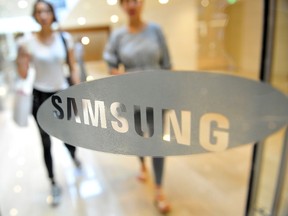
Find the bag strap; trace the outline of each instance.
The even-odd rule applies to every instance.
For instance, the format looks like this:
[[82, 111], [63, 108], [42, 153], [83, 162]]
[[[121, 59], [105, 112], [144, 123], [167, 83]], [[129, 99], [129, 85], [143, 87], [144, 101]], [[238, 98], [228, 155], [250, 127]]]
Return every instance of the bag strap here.
[[60, 35], [64, 45], [66, 53], [66, 62], [68, 66], [70, 74], [67, 78], [67, 82], [68, 82], [71, 87], [73, 84], [71, 80], [71, 77], [70, 77], [72, 69], [71, 66], [69, 56], [68, 50], [68, 46], [63, 34], [63, 32], [60, 32]]
[[71, 66], [69, 58], [68, 46], [63, 34], [63, 32], [60, 32], [60, 35], [64, 45], [66, 53], [66, 62], [69, 68], [69, 69], [71, 73]]

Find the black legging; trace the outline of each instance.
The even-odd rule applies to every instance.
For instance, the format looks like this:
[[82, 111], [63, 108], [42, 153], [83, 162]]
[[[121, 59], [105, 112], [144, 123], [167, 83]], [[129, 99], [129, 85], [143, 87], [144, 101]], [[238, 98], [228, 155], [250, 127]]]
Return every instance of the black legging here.
[[[54, 179], [53, 164], [51, 152], [51, 140], [49, 134], [46, 133], [39, 125], [36, 116], [38, 110], [41, 104], [47, 99], [51, 96], [57, 92], [48, 92], [50, 93], [40, 91], [35, 89], [33, 89], [33, 109], [32, 113], [37, 123], [40, 133], [42, 141], [44, 158], [45, 163], [48, 173], [49, 178], [51, 179], [52, 183], [54, 183]], [[65, 143], [65, 145], [69, 151], [73, 159], [74, 157], [75, 159], [75, 153], [76, 149], [75, 147]]]

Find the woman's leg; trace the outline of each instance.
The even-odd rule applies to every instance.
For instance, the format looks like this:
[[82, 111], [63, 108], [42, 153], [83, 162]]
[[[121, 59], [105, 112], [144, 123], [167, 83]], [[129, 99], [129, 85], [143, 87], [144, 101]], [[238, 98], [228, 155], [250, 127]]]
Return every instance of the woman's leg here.
[[76, 147], [66, 143], [64, 143], [70, 154], [76, 167], [80, 168], [81, 166], [81, 162], [77, 159], [76, 154]]
[[140, 163], [140, 174], [139, 172], [138, 178], [139, 180], [144, 182], [145, 181], [147, 180], [147, 170], [145, 162], [145, 158], [143, 157], [139, 157]]
[[164, 158], [160, 157], [155, 157], [151, 160], [153, 160], [153, 164], [154, 176], [156, 190], [155, 195], [155, 202], [156, 206], [161, 213], [166, 213], [170, 211], [170, 205], [167, 201], [164, 194], [162, 185], [163, 181], [164, 164], [165, 160]]
[[38, 123], [36, 116], [38, 110], [41, 104], [47, 99], [54, 93], [47, 93], [38, 91], [34, 89], [33, 92], [33, 108], [32, 113], [37, 123], [40, 133], [43, 147], [43, 151], [44, 159], [46, 167], [51, 184], [51, 193], [52, 199], [50, 204], [55, 205], [59, 204], [61, 191], [60, 187], [56, 184], [54, 177], [53, 166], [53, 162], [51, 152], [51, 140], [49, 134], [48, 134], [43, 130], [42, 129]]
[[76, 147], [68, 144], [66, 143], [64, 143], [70, 154], [73, 160], [74, 158], [75, 160], [75, 157]]
[[51, 143], [50, 136], [39, 127], [41, 137], [42, 141], [43, 149], [44, 163], [45, 161], [46, 168], [48, 172], [48, 176], [51, 182], [51, 184], [55, 184], [54, 174], [53, 169], [53, 164], [51, 152]]
[[154, 157], [152, 158], [152, 162], [154, 173], [154, 175], [155, 183], [157, 187], [161, 187], [162, 183], [163, 172], [164, 166], [164, 158], [160, 157]]
[[55, 184], [53, 169], [53, 162], [51, 152], [51, 140], [49, 134], [48, 134], [42, 129], [38, 123], [36, 116], [38, 110], [42, 103], [49, 97], [54, 93], [45, 93], [34, 89], [33, 92], [33, 108], [32, 113], [38, 126], [41, 138], [43, 148], [43, 152], [44, 160], [48, 174], [48, 178], [49, 177], [52, 184]]

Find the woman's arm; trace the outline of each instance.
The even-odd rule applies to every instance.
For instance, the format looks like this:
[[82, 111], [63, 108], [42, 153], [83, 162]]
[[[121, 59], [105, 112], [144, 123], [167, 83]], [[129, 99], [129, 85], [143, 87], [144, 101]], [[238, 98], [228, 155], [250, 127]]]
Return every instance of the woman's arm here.
[[25, 79], [27, 77], [28, 73], [29, 66], [31, 57], [30, 56], [27, 51], [23, 46], [19, 46], [16, 60], [17, 70], [20, 77]]
[[162, 53], [162, 57], [160, 63], [162, 69], [171, 69], [172, 67], [170, 56], [167, 44], [166, 39], [160, 26], [156, 26], [156, 32], [158, 39], [159, 45], [160, 43], [160, 48]]
[[79, 84], [80, 82], [80, 76], [76, 67], [76, 63], [74, 55], [74, 51], [73, 49], [69, 49], [68, 53], [69, 63], [70, 71], [71, 81], [75, 86], [75, 84]]
[[122, 65], [118, 54], [119, 50], [119, 43], [120, 35], [121, 31], [117, 30], [118, 31], [113, 31], [109, 38], [108, 42], [106, 43], [105, 48], [103, 54], [103, 58], [106, 62], [108, 66], [108, 72], [112, 75], [119, 75], [124, 73], [125, 71], [122, 66], [122, 69], [121, 67]]

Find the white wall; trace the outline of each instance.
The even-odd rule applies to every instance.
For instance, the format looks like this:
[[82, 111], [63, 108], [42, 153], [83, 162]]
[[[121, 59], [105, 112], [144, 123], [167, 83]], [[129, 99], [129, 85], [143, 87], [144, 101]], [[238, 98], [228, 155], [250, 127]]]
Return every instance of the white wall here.
[[197, 1], [185, 0], [172, 0], [169, 4], [161, 6], [161, 11], [160, 7], [154, 10], [145, 10], [145, 17], [147, 20], [151, 20], [155, 21], [161, 25], [165, 34], [170, 51], [173, 64], [173, 68], [176, 70], [195, 70], [197, 66], [196, 62], [197, 52], [197, 36], [196, 32], [198, 27], [197, 16]]

